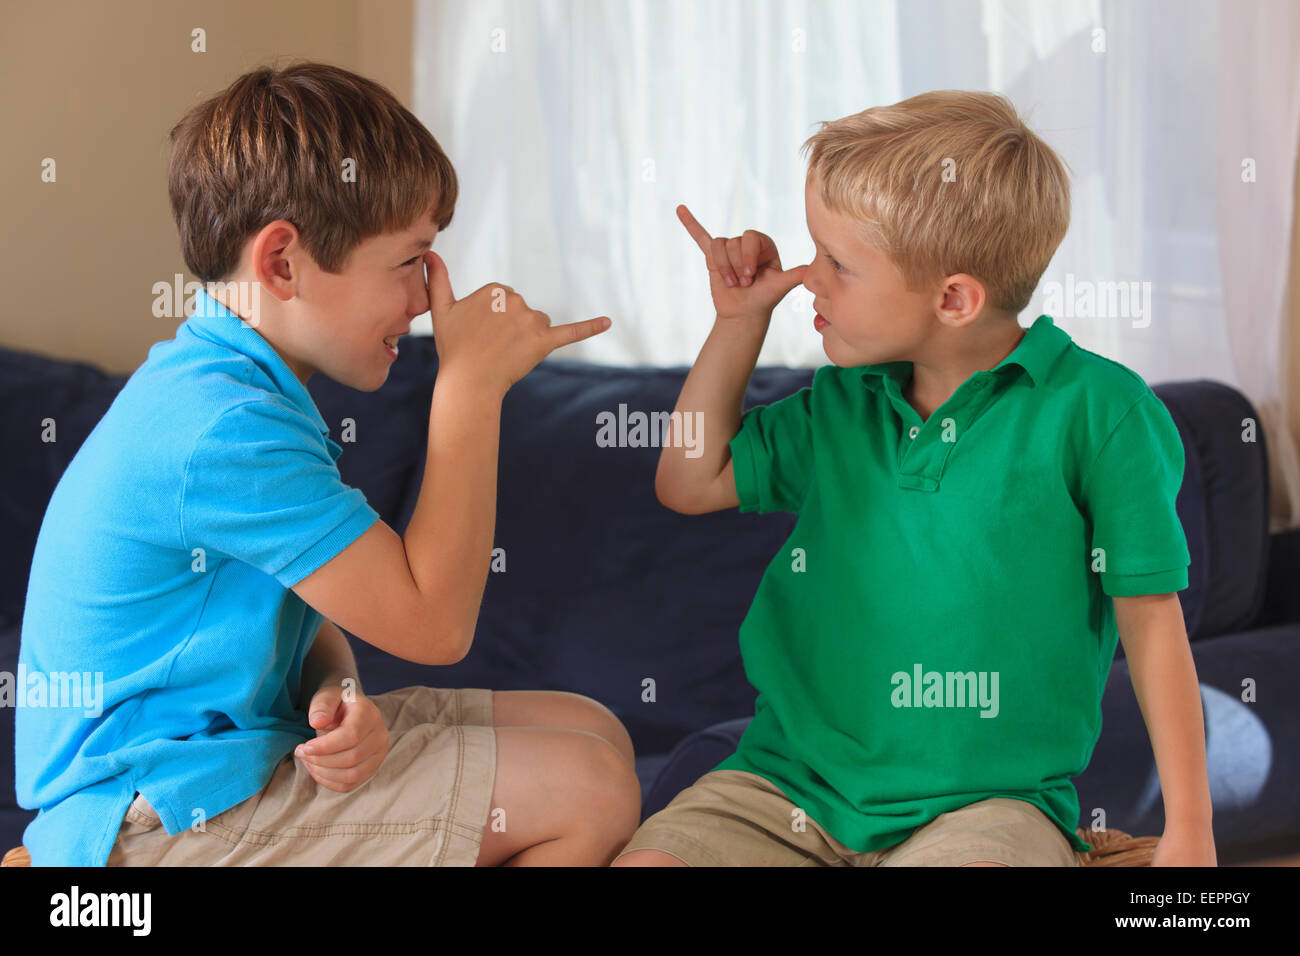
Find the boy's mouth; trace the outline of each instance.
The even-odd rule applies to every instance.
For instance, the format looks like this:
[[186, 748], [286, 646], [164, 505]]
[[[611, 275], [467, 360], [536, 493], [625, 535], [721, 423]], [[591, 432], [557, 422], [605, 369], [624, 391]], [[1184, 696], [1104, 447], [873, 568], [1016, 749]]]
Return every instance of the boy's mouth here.
[[383, 338], [383, 344], [391, 350], [395, 356], [398, 350], [398, 342], [401, 337], [409, 333], [409, 327], [399, 332], [392, 334]]
[[816, 313], [814, 320], [814, 326], [817, 331], [821, 331], [825, 327], [830, 324], [828, 320], [823, 317], [820, 313]]

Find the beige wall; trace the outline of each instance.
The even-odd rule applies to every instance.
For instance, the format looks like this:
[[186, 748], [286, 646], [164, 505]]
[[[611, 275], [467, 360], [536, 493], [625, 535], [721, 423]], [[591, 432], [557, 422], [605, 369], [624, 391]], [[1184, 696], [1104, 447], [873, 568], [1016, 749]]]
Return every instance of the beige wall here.
[[[153, 343], [171, 338], [182, 319], [152, 317], [153, 286], [179, 273], [192, 280], [182, 261], [167, 196], [168, 130], [187, 109], [231, 83], [240, 73], [278, 58], [280, 65], [299, 58], [329, 62], [374, 78], [410, 106], [413, 0], [114, 0], [40, 0], [6, 5], [0, 43], [0, 110], [5, 144], [0, 153], [5, 215], [0, 250], [6, 296], [0, 320], [0, 345], [89, 362], [122, 374], [141, 365]], [[43, 158], [57, 162], [57, 183], [41, 182]], [[206, 53], [191, 52], [191, 30], [206, 30]]]

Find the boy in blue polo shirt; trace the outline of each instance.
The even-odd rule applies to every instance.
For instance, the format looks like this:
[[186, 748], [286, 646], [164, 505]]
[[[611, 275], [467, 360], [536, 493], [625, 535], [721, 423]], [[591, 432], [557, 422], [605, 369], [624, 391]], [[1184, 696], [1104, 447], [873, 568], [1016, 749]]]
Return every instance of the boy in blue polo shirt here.
[[[1021, 121], [1004, 97], [940, 90], [829, 123], [814, 135], [804, 202], [817, 256], [812, 264], [783, 270], [773, 242], [760, 233], [714, 239], [680, 206], [681, 220], [706, 256], [717, 319], [677, 402], [677, 412], [703, 414], [703, 454], [691, 459], [666, 440], [655, 482], [660, 502], [682, 513], [789, 510], [799, 516], [790, 538], [768, 567], [739, 635], [746, 674], [758, 693], [755, 714], [735, 752], [644, 823], [615, 865], [1077, 865], [1079, 808], [1071, 778], [1085, 770], [1101, 727], [1100, 701], [1118, 638], [1122, 640], [1157, 761], [1167, 816], [1154, 863], [1215, 865], [1198, 687], [1176, 592], [1187, 586], [1188, 550], [1174, 505], [1183, 470], [1183, 447], [1166, 409], [1136, 373], [1078, 346], [1045, 315], [1025, 331], [1016, 320], [1069, 225], [1069, 186], [1061, 161]], [[814, 294], [815, 323], [830, 362], [795, 396], [741, 413], [742, 399], [776, 304], [800, 281]]]
[[[344, 70], [308, 63], [252, 72], [192, 111], [174, 128], [169, 188], [186, 264], [207, 286], [173, 339], [154, 346], [69, 464], [51, 497], [35, 548], [22, 627], [19, 669], [34, 687], [88, 674], [95, 701], [28, 697], [16, 713], [16, 781], [19, 804], [40, 811], [23, 836], [34, 865], [471, 865], [608, 862], [637, 825], [641, 795], [627, 732], [606, 708], [580, 695], [416, 687], [365, 697], [342, 629], [399, 657], [425, 664], [453, 664], [468, 651], [490, 563], [501, 402], [508, 388], [554, 348], [605, 330], [605, 318], [555, 328], [509, 287], [487, 286], [457, 302], [442, 261], [427, 249], [451, 218], [458, 186], [452, 165], [428, 131], [381, 86]], [[341, 453], [305, 386], [316, 370], [363, 392], [380, 388], [412, 318], [431, 310], [440, 366], [432, 397], [427, 461], [418, 505], [403, 538], [385, 524], [359, 490], [343, 485], [335, 461]], [[508, 829], [488, 825], [493, 807], [507, 812]]]

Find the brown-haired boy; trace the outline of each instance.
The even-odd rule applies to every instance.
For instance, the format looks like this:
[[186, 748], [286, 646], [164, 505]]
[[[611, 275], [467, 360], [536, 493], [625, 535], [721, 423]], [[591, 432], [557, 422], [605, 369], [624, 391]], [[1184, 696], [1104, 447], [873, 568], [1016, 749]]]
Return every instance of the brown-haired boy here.
[[[640, 793], [628, 732], [607, 708], [578, 694], [411, 687], [366, 698], [343, 630], [396, 656], [423, 664], [451, 664], [464, 657], [472, 640], [492, 551], [501, 402], [508, 389], [553, 349], [604, 331], [607, 318], [555, 327], [508, 286], [488, 285], [457, 301], [432, 241], [450, 223], [457, 190], [455, 171], [431, 134], [381, 86], [331, 65], [308, 63], [250, 72], [188, 114], [174, 129], [169, 188], [186, 264], [208, 286], [174, 339], [154, 346], [65, 471], [49, 503], [33, 562], [19, 659], [31, 670], [102, 672], [105, 697], [99, 715], [52, 707], [18, 711], [16, 782], [21, 805], [41, 810], [23, 838], [36, 865], [389, 865], [607, 864], [639, 820]], [[417, 507], [402, 538], [382, 521], [359, 491], [342, 484], [335, 462], [340, 452], [304, 385], [315, 371], [364, 392], [380, 388], [398, 351], [391, 343], [428, 309], [441, 364], [432, 395], [426, 468]]]

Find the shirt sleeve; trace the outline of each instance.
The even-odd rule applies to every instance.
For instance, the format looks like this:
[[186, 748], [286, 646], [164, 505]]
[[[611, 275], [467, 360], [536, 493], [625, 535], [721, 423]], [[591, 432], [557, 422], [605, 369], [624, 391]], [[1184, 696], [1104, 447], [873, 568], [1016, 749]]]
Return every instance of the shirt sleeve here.
[[1187, 588], [1190, 557], [1182, 524], [1176, 510], [1176, 498], [1181, 486], [1185, 463], [1184, 446], [1166, 406], [1150, 391], [1133, 405], [1107, 437], [1084, 480], [1082, 496], [1092, 530], [1090, 567], [1099, 570], [1103, 593], [1113, 597], [1171, 593]]
[[738, 433], [729, 443], [740, 513], [784, 511], [798, 513], [806, 494], [813, 470], [813, 448], [811, 403], [812, 387], [808, 386], [793, 394], [772, 404], [753, 407], [743, 415]]
[[380, 518], [360, 490], [344, 484], [325, 438], [302, 413], [284, 404], [260, 401], [244, 403], [228, 410], [199, 437], [185, 471], [181, 501], [181, 540], [188, 550], [198, 548], [247, 563], [276, 579], [288, 589], [333, 558]]

